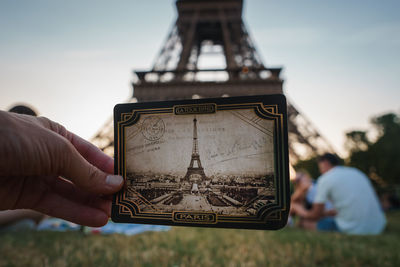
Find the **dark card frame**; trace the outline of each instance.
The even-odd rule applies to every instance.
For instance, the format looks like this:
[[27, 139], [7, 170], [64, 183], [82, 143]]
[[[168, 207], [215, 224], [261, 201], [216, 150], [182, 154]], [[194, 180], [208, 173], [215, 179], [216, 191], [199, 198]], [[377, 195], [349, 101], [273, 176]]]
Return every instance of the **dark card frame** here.
[[141, 213], [136, 204], [124, 198], [124, 189], [114, 195], [112, 207], [112, 220], [115, 222], [172, 225], [252, 229], [280, 229], [286, 225], [290, 206], [288, 145], [287, 122], [287, 109], [286, 98], [282, 95], [261, 95], [257, 96], [251, 96], [172, 101], [118, 104], [114, 107], [114, 143], [115, 173], [122, 175], [126, 179], [124, 127], [134, 124], [139, 120], [140, 114], [169, 113], [180, 112], [174, 107], [189, 106], [205, 106], [209, 105], [209, 109], [203, 108], [202, 114], [212, 112], [211, 104], [215, 108], [214, 112], [221, 110], [246, 109], [252, 108], [258, 116], [274, 120], [274, 142], [275, 202], [266, 205], [259, 209], [256, 216], [231, 216], [219, 215], [211, 212], [183, 211], [189, 215], [182, 216], [178, 210], [172, 213]]

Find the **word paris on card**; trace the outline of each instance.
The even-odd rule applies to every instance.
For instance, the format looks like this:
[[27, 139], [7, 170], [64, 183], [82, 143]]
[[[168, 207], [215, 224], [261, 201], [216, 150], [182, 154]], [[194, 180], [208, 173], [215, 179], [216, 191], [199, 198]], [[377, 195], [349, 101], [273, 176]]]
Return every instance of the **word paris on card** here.
[[259, 229], [279, 229], [286, 225], [289, 209], [289, 175], [286, 101], [284, 95], [253, 96], [157, 102], [119, 104], [114, 107], [115, 159], [115, 172], [125, 178], [125, 187], [114, 196], [112, 208], [112, 220], [116, 222], [211, 227]]

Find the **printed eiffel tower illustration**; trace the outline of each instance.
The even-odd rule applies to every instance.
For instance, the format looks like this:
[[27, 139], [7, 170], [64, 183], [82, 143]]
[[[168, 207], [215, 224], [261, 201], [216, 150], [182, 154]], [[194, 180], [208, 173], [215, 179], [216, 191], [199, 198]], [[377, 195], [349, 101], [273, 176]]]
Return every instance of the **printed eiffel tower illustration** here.
[[[184, 99], [269, 94], [283, 94], [283, 81], [280, 77], [281, 68], [272, 68], [264, 66], [247, 31], [242, 18], [243, 0], [177, 0], [176, 5], [178, 13], [178, 17], [154, 64], [151, 71], [135, 71], [137, 79], [133, 84], [133, 96], [128, 102]], [[335, 152], [327, 140], [322, 137], [308, 119], [301, 114], [288, 100], [288, 122], [290, 158], [292, 162], [328, 151]], [[112, 155], [113, 149], [113, 138], [112, 121], [110, 120], [98, 133], [92, 141], [107, 153]], [[213, 55], [223, 59], [223, 66], [205, 68], [201, 64], [213, 62]]]
[[[184, 178], [185, 179], [189, 179], [191, 175], [192, 175], [196, 174], [202, 177], [202, 179], [206, 179], [206, 176], [200, 160], [200, 156], [198, 146], [197, 125], [197, 120], [195, 117], [193, 120], [194, 127], [193, 125], [193, 145], [191, 159], [189, 167], [188, 166], [187, 172]], [[197, 163], [197, 167], [195, 167], [195, 163]]]

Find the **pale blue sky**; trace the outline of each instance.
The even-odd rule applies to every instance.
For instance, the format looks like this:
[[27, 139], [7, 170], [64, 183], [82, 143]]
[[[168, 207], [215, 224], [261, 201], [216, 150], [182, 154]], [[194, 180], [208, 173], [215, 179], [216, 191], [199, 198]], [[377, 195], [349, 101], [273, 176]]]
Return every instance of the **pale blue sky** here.
[[[132, 70], [150, 68], [176, 17], [174, 1], [165, 0], [151, 1], [72, 1], [50, 0], [35, 1], [1, 0], [0, 8], [0, 109], [7, 109], [17, 102], [29, 103], [43, 115], [60, 122], [76, 133], [88, 139], [110, 118], [113, 106], [129, 98], [131, 93]], [[371, 116], [390, 111], [400, 112], [400, 1], [280, 1], [246, 0], [244, 14], [247, 27], [266, 66], [272, 67], [283, 66], [284, 91], [296, 106], [338, 150], [343, 150], [344, 132], [358, 128], [367, 129]]]

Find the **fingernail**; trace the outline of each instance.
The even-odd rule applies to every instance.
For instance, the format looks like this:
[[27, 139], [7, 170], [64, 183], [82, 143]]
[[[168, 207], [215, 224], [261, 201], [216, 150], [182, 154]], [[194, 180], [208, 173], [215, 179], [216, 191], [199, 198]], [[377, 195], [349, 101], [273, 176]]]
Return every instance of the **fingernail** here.
[[123, 178], [121, 176], [117, 175], [108, 175], [106, 178], [106, 184], [110, 185], [111, 186], [118, 186], [122, 184], [123, 182]]

